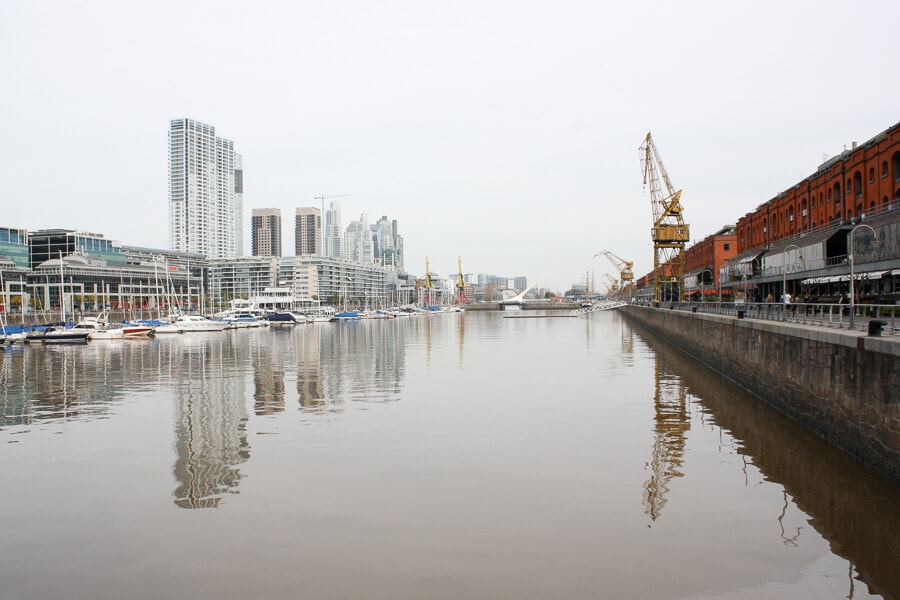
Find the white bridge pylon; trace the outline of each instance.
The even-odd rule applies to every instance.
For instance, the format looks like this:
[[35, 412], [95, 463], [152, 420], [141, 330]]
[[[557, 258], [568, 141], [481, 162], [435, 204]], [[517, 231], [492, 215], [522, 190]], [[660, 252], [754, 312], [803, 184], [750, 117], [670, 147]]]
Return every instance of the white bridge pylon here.
[[520, 307], [525, 301], [524, 296], [538, 285], [538, 283], [547, 275], [545, 274], [540, 277], [524, 290], [512, 298], [505, 299], [500, 301], [501, 307], [508, 306], [513, 306]]
[[627, 303], [623, 301], [616, 301], [607, 300], [595, 303], [590, 306], [574, 310], [570, 312], [573, 316], [577, 316], [590, 313], [618, 308], [627, 305]]

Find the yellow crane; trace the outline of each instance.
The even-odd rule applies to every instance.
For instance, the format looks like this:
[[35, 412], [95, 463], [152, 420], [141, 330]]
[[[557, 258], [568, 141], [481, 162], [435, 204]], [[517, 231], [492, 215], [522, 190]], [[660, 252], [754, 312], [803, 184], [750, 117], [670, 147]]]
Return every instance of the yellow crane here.
[[607, 294], [611, 295], [616, 293], [618, 291], [619, 287], [618, 281], [612, 276], [608, 273], [603, 273], [601, 276], [601, 285], [607, 285]]
[[685, 245], [690, 240], [689, 227], [683, 220], [680, 200], [681, 190], [675, 190], [666, 171], [652, 137], [649, 131], [640, 147], [644, 186], [649, 184], [653, 219], [651, 235], [654, 245], [654, 304], [658, 305], [661, 300], [680, 301], [684, 293], [684, 281]]
[[457, 304], [467, 304], [468, 302], [467, 296], [465, 291], [466, 287], [465, 281], [463, 275], [461, 268], [461, 258], [462, 257], [458, 256], [458, 276], [456, 285], [457, 291]]
[[601, 251], [594, 255], [594, 257], [605, 255], [610, 262], [614, 265], [619, 272], [621, 281], [623, 286], [633, 281], [634, 277], [632, 269], [633, 265], [633, 261], [626, 261], [609, 251]]

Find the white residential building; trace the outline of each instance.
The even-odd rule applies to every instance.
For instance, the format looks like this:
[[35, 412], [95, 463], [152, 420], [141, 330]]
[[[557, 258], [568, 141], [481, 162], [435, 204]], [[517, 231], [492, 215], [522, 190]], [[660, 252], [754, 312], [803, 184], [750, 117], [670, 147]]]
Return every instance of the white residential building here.
[[342, 248], [343, 250], [341, 223], [341, 206], [339, 202], [331, 201], [330, 207], [325, 216], [326, 222], [325, 227], [324, 256], [339, 259], [343, 256]]
[[240, 207], [242, 200], [243, 180], [240, 157], [235, 154], [233, 142], [216, 136], [215, 127], [190, 119], [171, 120], [169, 134], [169, 246], [171, 250], [201, 254], [211, 259], [237, 256], [243, 249], [238, 247], [241, 226]]
[[344, 244], [344, 259], [354, 262], [365, 264], [374, 264], [374, 259], [373, 238], [370, 226], [366, 214], [361, 214], [359, 221], [352, 221], [345, 231]]

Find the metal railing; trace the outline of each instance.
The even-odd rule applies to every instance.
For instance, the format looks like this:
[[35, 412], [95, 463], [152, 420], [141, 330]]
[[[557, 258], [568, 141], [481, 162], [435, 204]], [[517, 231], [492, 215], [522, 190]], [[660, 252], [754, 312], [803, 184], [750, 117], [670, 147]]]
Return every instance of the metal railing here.
[[733, 302], [691, 302], [689, 303], [661, 303], [659, 308], [705, 313], [727, 315], [742, 318], [787, 322], [798, 324], [867, 332], [871, 321], [877, 320], [885, 323], [882, 331], [884, 335], [900, 335], [900, 305], [856, 304], [853, 308], [855, 318], [851, 319], [851, 308], [849, 304], [803, 303], [793, 303], [786, 305], [781, 303], [751, 302], [747, 303]]

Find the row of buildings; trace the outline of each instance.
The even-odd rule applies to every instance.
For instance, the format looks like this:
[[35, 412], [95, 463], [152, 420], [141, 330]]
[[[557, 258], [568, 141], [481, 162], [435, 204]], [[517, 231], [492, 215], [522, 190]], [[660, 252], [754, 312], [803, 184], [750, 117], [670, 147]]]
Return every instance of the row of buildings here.
[[[679, 298], [680, 291], [674, 287], [662, 290], [662, 301], [743, 298], [750, 300], [780, 299], [785, 291], [797, 299], [820, 302], [839, 302], [849, 291], [852, 274], [857, 301], [892, 304], [900, 300], [900, 126], [900, 122], [862, 144], [852, 143], [850, 148], [823, 162], [814, 173], [760, 205], [739, 219], [691, 246], [685, 252], [684, 298]], [[631, 294], [652, 301], [654, 272], [637, 279]]]
[[101, 234], [62, 229], [31, 231], [0, 226], [0, 310], [11, 313], [51, 314], [64, 308], [68, 314], [77, 309], [91, 311], [105, 308], [118, 311], [164, 313], [177, 306], [184, 310], [214, 310], [226, 306], [235, 298], [249, 298], [261, 294], [268, 288], [290, 288], [295, 298], [334, 304], [408, 303], [417, 301], [416, 278], [403, 271], [380, 265], [318, 255], [290, 256], [253, 256], [230, 258], [211, 258], [195, 253], [130, 246], [106, 238]]
[[[371, 224], [365, 214], [343, 227], [340, 202], [330, 201], [327, 212], [323, 195], [320, 207], [297, 207], [294, 225], [294, 256], [282, 256], [282, 215], [278, 208], [254, 209], [251, 214], [251, 255], [244, 255], [243, 224], [244, 163], [233, 141], [218, 136], [214, 126], [187, 118], [172, 120], [169, 127], [168, 250], [130, 246], [94, 233], [65, 229], [28, 230], [0, 226], [0, 311], [47, 319], [55, 312], [108, 309], [130, 313], [165, 313], [177, 305], [183, 310], [218, 310], [234, 299], [262, 295], [267, 288], [289, 288], [297, 300], [342, 305], [378, 305], [420, 302], [449, 303], [458, 293], [458, 277], [433, 274], [418, 279], [404, 271], [403, 244], [396, 221], [383, 216]], [[476, 299], [485, 288], [508, 286], [492, 276], [466, 277], [467, 298]], [[523, 277], [512, 282], [526, 287]]]

